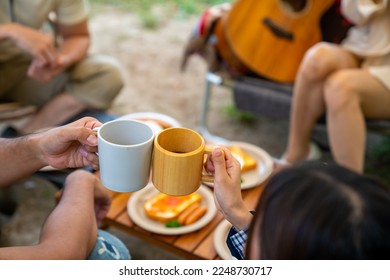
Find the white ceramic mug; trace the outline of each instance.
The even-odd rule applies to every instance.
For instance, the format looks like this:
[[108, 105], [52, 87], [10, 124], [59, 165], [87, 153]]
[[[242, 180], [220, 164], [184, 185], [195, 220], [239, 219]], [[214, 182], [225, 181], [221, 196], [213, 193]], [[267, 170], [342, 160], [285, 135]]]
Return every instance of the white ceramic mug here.
[[148, 183], [150, 178], [151, 160], [153, 148], [153, 142], [155, 134], [151, 127], [145, 123], [134, 120], [122, 120], [118, 119], [105, 123], [97, 129], [98, 141], [98, 151], [100, 166], [100, 175], [103, 185], [109, 189], [118, 192], [135, 192], [145, 187]]

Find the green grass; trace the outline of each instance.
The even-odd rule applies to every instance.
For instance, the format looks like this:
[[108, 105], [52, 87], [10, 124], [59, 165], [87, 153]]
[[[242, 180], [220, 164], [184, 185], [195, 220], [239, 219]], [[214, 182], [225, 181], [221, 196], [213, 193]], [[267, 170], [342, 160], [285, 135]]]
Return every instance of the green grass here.
[[256, 118], [253, 114], [239, 110], [233, 105], [232, 104], [224, 107], [224, 111], [227, 116], [234, 120], [241, 121], [239, 122], [251, 123], [255, 121], [256, 119]]
[[154, 5], [167, 6], [173, 6], [189, 15], [195, 15], [197, 14], [207, 7], [231, 1], [227, 0], [114, 0], [116, 1], [108, 0], [90, 0], [91, 7], [94, 9], [97, 8], [101, 8], [105, 6], [111, 6], [116, 7], [130, 11], [150, 10]]
[[365, 168], [365, 172], [379, 177], [386, 183], [390, 186], [390, 137], [386, 135], [379, 144], [376, 145], [373, 149], [367, 156], [366, 164]]
[[90, 0], [92, 14], [99, 13], [108, 7], [112, 7], [137, 14], [142, 22], [145, 28], [156, 28], [162, 20], [160, 15], [155, 12], [155, 8], [159, 7], [168, 11], [177, 18], [186, 18], [198, 15], [208, 7], [230, 1], [226, 0], [118, 0], [114, 1], [110, 0]]

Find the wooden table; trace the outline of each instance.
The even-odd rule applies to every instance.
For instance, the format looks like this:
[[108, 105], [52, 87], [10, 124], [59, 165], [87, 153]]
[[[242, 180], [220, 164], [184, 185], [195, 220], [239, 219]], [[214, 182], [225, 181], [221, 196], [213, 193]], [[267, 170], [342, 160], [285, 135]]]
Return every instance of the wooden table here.
[[[216, 228], [223, 219], [223, 215], [218, 212], [212, 221], [210, 222], [204, 227], [198, 230], [187, 234], [177, 235], [161, 235], [150, 232], [136, 225], [130, 218], [127, 212], [127, 203], [132, 193], [113, 193], [113, 200], [111, 208], [104, 222], [106, 225], [114, 227], [136, 236], [152, 244], [176, 254], [187, 259], [220, 259], [214, 247], [213, 240], [214, 232]], [[263, 184], [254, 188], [243, 190], [243, 197], [248, 208], [253, 209], [257, 203], [258, 200], [263, 189]]]

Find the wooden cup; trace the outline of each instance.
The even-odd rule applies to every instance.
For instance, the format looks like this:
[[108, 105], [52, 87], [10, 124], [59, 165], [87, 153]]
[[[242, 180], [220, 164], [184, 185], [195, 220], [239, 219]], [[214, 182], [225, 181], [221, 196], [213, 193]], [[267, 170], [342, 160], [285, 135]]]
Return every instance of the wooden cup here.
[[166, 129], [160, 132], [155, 138], [152, 165], [152, 181], [155, 187], [161, 192], [169, 195], [180, 196], [191, 194], [199, 188], [202, 181], [207, 182], [213, 181], [212, 175], [203, 175], [202, 173], [205, 153], [211, 153], [211, 149], [205, 146], [205, 142], [200, 134], [190, 129], [174, 127]]

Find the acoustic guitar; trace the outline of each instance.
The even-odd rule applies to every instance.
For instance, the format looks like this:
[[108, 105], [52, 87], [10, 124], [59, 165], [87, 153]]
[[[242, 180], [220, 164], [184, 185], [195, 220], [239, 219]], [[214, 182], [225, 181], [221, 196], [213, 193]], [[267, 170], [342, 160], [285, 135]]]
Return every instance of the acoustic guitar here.
[[293, 82], [300, 63], [306, 51], [313, 45], [322, 40], [320, 25], [321, 16], [333, 5], [335, 0], [240, 0], [235, 2], [228, 14], [220, 20], [215, 32], [218, 39], [219, 49], [223, 58], [230, 60], [234, 66], [242, 72], [247, 67], [247, 72], [251, 72], [277, 82], [288, 83]]

